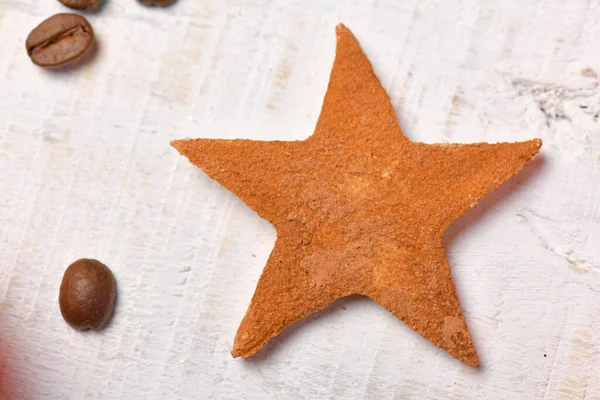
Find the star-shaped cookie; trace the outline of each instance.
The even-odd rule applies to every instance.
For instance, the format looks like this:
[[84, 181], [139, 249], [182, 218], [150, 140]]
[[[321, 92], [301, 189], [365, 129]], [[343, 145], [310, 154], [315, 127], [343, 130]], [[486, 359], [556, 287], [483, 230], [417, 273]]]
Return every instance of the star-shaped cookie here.
[[277, 238], [250, 305], [235, 338], [232, 356], [249, 357], [290, 325], [342, 297], [357, 294], [368, 296], [424, 337], [468, 365], [478, 366], [478, 358], [462, 313], [442, 244], [442, 235], [451, 223], [483, 197], [519, 171], [541, 149], [540, 139], [517, 143], [429, 144], [413, 142], [403, 135], [390, 100], [353, 35], [344, 25], [338, 25], [335, 60], [323, 106], [314, 134], [304, 141], [271, 141], [199, 139], [173, 141], [172, 145], [209, 176], [231, 191], [276, 228]]

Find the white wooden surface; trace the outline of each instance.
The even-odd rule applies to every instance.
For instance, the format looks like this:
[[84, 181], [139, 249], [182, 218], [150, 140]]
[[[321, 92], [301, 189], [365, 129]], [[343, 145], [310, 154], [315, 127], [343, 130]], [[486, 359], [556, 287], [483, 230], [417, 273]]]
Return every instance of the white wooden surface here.
[[[67, 10], [56, 1], [0, 0], [0, 399], [83, 399], [327, 398], [420, 399], [600, 399], [600, 120], [600, 0], [406, 0], [333, 1], [183, 0], [168, 10], [145, 9], [132, 0], [110, 0], [101, 12], [88, 15], [102, 46], [94, 62], [66, 74], [37, 69], [27, 58], [23, 43], [30, 30], [49, 15]], [[188, 137], [301, 140], [313, 132], [333, 60], [335, 24], [342, 21], [354, 31], [391, 97], [407, 136], [425, 142], [515, 141], [540, 136], [545, 142], [540, 158], [452, 226], [445, 241], [459, 294], [483, 367], [476, 371], [451, 358], [365, 298], [346, 298], [289, 330], [251, 360], [233, 360], [229, 354], [233, 338], [275, 239], [275, 229], [168, 147], [170, 139]], [[79, 257], [96, 257], [111, 266], [118, 280], [119, 299], [114, 320], [104, 332], [82, 334], [72, 330], [62, 321], [56, 297], [65, 266]]]

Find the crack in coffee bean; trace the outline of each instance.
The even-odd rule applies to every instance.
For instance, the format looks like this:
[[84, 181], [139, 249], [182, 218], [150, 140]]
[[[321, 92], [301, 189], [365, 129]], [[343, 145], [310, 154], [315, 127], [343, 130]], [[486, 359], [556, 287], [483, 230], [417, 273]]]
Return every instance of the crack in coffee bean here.
[[36, 52], [34, 51], [39, 51], [57, 42], [63, 38], [69, 36], [71, 36], [77, 32], [81, 30], [85, 31], [85, 27], [81, 26], [78, 26], [64, 32], [60, 32], [55, 36], [46, 40], [46, 41], [39, 44], [34, 45], [27, 50], [31, 53]]

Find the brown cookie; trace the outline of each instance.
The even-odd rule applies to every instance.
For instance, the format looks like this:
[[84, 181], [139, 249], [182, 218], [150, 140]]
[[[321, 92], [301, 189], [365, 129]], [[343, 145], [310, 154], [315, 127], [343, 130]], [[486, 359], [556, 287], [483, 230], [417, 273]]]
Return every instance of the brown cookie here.
[[451, 223], [483, 197], [519, 171], [540, 149], [541, 141], [537, 139], [519, 143], [427, 144], [410, 141], [402, 132], [389, 98], [352, 33], [343, 24], [337, 27], [337, 49], [328, 89], [314, 135], [303, 141], [267, 141], [202, 139], [173, 141], [172, 145], [195, 165], [235, 194], [277, 229], [277, 240], [234, 341], [233, 356], [249, 357], [290, 325], [342, 297], [354, 294], [368, 296], [420, 334], [458, 359], [472, 366], [478, 366], [478, 357], [462, 313], [442, 244], [442, 234]]

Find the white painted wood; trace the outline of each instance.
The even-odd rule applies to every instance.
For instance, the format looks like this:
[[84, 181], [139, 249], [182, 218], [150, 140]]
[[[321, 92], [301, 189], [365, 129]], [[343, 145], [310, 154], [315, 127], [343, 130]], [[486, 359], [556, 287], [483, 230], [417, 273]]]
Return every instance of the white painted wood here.
[[[66, 74], [44, 71], [31, 64], [23, 47], [28, 32], [44, 18], [65, 10], [58, 1], [2, 0], [0, 10], [0, 389], [1, 399], [195, 399], [206, 398], [541, 399], [600, 399], [600, 87], [600, 0], [404, 0], [338, 1], [180, 0], [177, 6], [164, 10], [142, 8], [133, 0], [110, 0], [104, 9], [89, 16], [102, 46], [95, 62]], [[234, 360], [229, 354], [233, 338], [274, 241], [275, 229], [168, 147], [171, 139], [189, 137], [302, 140], [313, 132], [333, 59], [335, 24], [344, 21], [357, 36], [391, 97], [407, 136], [425, 142], [516, 141], [540, 136], [545, 142], [541, 158], [450, 227], [445, 243], [463, 308], [483, 365], [478, 372], [445, 355], [366, 298], [348, 298], [294, 326], [250, 361]], [[110, 265], [118, 279], [119, 301], [113, 323], [102, 333], [77, 334], [62, 321], [57, 303], [58, 289], [65, 266], [79, 257], [95, 257]]]

